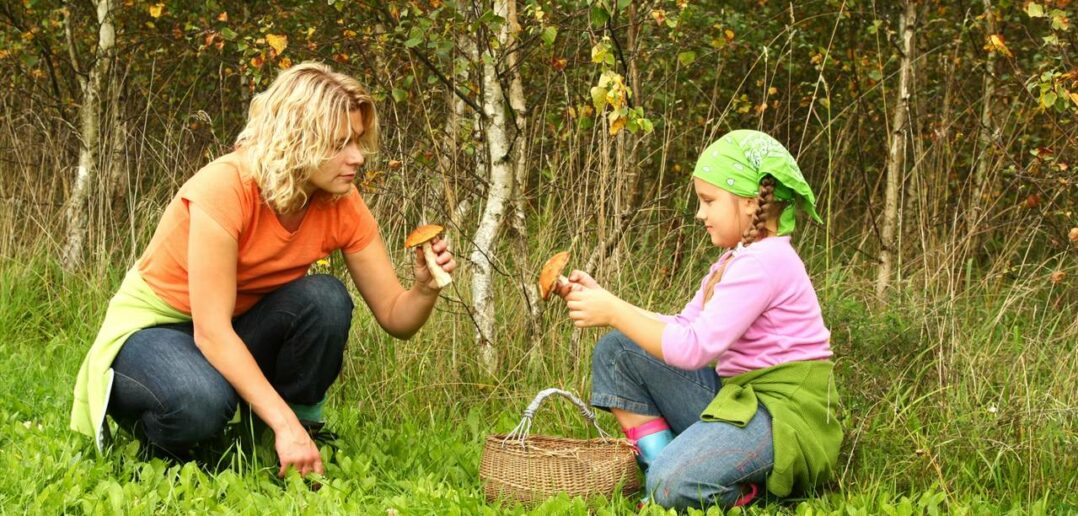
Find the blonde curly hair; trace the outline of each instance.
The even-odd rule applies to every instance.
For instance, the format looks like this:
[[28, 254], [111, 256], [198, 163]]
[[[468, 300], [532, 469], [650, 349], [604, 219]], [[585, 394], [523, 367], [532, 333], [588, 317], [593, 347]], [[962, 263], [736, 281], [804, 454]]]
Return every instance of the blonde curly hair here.
[[377, 152], [379, 133], [378, 115], [372, 98], [365, 88], [353, 78], [334, 71], [323, 63], [305, 62], [283, 71], [267, 89], [254, 97], [250, 105], [247, 124], [237, 137], [235, 144], [237, 149], [243, 149], [245, 164], [252, 173], [261, 190], [263, 198], [276, 212], [285, 213], [298, 211], [307, 203], [309, 195], [303, 189], [314, 171], [343, 147], [337, 136], [343, 133], [354, 135], [359, 129], [350, 127], [349, 112], [359, 110], [365, 127], [358, 146], [365, 155]]

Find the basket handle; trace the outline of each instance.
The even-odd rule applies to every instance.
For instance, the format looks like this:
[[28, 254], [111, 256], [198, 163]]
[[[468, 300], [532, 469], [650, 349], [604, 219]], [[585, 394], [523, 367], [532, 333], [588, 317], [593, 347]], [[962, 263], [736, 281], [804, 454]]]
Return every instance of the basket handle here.
[[511, 433], [506, 436], [506, 440], [517, 439], [522, 444], [529, 434], [532, 421], [537, 410], [544, 400], [549, 397], [556, 394], [566, 398], [573, 402], [583, 417], [591, 423], [596, 429], [601, 437], [605, 439], [610, 437], [597, 423], [595, 414], [587, 408], [586, 404], [571, 392], [556, 388], [548, 388], [540, 392], [527, 407], [524, 412], [521, 422], [515, 427]]

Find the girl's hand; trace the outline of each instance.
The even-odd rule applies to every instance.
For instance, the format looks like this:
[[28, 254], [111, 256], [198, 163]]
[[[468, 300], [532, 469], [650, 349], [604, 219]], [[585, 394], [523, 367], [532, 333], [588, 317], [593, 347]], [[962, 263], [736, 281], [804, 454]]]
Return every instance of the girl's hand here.
[[569, 293], [578, 290], [585, 288], [600, 288], [599, 284], [589, 275], [583, 271], [575, 270], [571, 273], [569, 279], [561, 275], [554, 287], [554, 292], [565, 300]]
[[275, 432], [275, 448], [279, 458], [280, 466], [278, 476], [283, 478], [289, 467], [293, 467], [302, 477], [312, 472], [320, 475], [324, 473], [321, 457], [318, 449], [307, 433], [299, 424], [295, 424], [293, 428], [288, 428], [281, 431]]
[[[415, 247], [415, 258], [414, 273], [416, 282], [426, 293], [437, 293], [440, 289], [426, 263], [421, 246]], [[455, 270], [457, 265], [452, 254], [449, 250], [446, 241], [436, 237], [431, 243], [438, 264], [445, 272], [450, 273]]]
[[585, 272], [578, 270], [573, 270], [570, 274], [568, 279], [571, 284], [575, 286], [579, 286], [585, 288], [601, 288], [595, 279]]
[[[580, 328], [612, 325], [618, 308], [623, 302], [617, 297], [608, 291], [598, 286], [590, 276], [580, 273], [595, 286], [591, 287], [582, 286], [580, 282], [573, 283], [573, 288], [565, 298], [569, 312], [569, 316], [575, 326]], [[574, 271], [574, 275], [580, 271]]]

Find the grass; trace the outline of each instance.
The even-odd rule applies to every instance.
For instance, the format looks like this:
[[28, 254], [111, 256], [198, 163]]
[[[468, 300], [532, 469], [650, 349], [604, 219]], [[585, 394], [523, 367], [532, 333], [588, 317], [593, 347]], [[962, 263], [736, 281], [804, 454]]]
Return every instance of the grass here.
[[[557, 306], [548, 311], [536, 361], [521, 334], [502, 337], [502, 375], [494, 379], [479, 373], [471, 353], [471, 331], [459, 305], [449, 300], [414, 340], [398, 343], [376, 329], [363, 308], [357, 310], [346, 366], [330, 397], [330, 425], [343, 436], [340, 452], [324, 449], [328, 473], [317, 493], [296, 476], [277, 480], [269, 448], [235, 443], [214, 465], [138, 461], [136, 444], [122, 434], [105, 456], [97, 456], [88, 440], [66, 429], [73, 376], [123, 271], [115, 268], [82, 275], [65, 274], [43, 253], [29, 253], [25, 259], [0, 261], [0, 395], [0, 470], [0, 512], [126, 514], [218, 511], [231, 513], [476, 514], [532, 513], [617, 514], [636, 512], [636, 499], [585, 500], [556, 497], [535, 508], [486, 503], [477, 475], [484, 435], [511, 430], [525, 405], [540, 388], [558, 386], [586, 394], [588, 386], [588, 349], [599, 333], [585, 332], [579, 357], [568, 347], [569, 329]], [[1037, 279], [1051, 266], [1033, 265], [1009, 278], [974, 283], [951, 296], [908, 286], [883, 306], [872, 303], [849, 264], [814, 274], [835, 347], [847, 435], [838, 479], [818, 497], [751, 508], [747, 513], [846, 514], [924, 514], [1073, 513], [1078, 511], [1078, 352], [1073, 293]], [[661, 290], [648, 270], [622, 271], [618, 289], [630, 299], [667, 311], [679, 306], [700, 264], [690, 263], [664, 280], [675, 286]], [[535, 432], [586, 435], [573, 408], [553, 403], [543, 408]], [[508, 330], [520, 319], [516, 293], [504, 286], [500, 319]], [[614, 420], [603, 415], [602, 425], [614, 431]], [[707, 261], [697, 252], [689, 262]]]

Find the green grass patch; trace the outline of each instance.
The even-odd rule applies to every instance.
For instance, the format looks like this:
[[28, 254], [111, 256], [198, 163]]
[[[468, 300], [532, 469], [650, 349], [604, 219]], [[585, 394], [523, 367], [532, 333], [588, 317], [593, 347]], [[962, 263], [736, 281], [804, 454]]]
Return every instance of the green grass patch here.
[[[376, 328], [363, 308], [358, 308], [346, 366], [329, 399], [329, 423], [342, 437], [340, 450], [323, 449], [327, 471], [318, 492], [297, 476], [276, 479], [271, 448], [248, 441], [232, 440], [215, 463], [178, 465], [138, 459], [137, 445], [121, 433], [106, 455], [97, 455], [89, 441], [67, 429], [73, 378], [123, 270], [109, 270], [103, 279], [62, 273], [50, 260], [0, 261], [0, 425], [0, 505], [5, 512], [139, 514], [215, 511], [245, 514], [281, 513], [418, 514], [623, 514], [636, 512], [637, 499], [585, 500], [556, 497], [535, 508], [486, 503], [478, 477], [478, 464], [485, 435], [512, 429], [527, 402], [542, 388], [556, 386], [587, 394], [589, 352], [599, 332], [584, 332], [579, 349], [569, 347], [571, 331], [554, 307], [547, 316], [546, 332], [532, 343], [522, 333], [506, 335], [500, 345], [503, 373], [495, 378], [480, 373], [471, 349], [472, 332], [454, 302], [441, 303], [433, 324], [408, 343], [391, 340]], [[729, 514], [1000, 514], [1060, 514], [1078, 511], [1078, 459], [1076, 330], [1072, 311], [1050, 309], [1062, 293], [1046, 288], [1007, 294], [990, 287], [972, 287], [955, 298], [905, 294], [879, 306], [850, 288], [835, 288], [825, 273], [818, 287], [836, 352], [846, 436], [838, 478], [818, 497], [771, 504]], [[685, 291], [653, 288], [661, 280], [690, 289], [692, 273], [674, 271], [669, 279], [643, 273], [622, 278], [624, 288], [661, 309], [677, 309]], [[574, 408], [556, 403], [543, 406], [535, 432], [581, 436], [589, 434]], [[499, 317], [505, 328], [524, 328], [517, 293], [506, 287]], [[601, 423], [615, 432], [613, 420], [604, 414]], [[653, 506], [644, 514], [670, 514]]]

